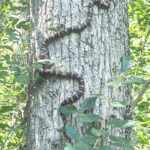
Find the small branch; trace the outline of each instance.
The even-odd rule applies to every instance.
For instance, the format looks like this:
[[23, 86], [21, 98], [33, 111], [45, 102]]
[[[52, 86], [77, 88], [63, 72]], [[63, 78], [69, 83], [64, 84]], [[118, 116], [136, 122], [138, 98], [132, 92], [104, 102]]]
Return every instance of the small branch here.
[[135, 100], [131, 108], [130, 109], [129, 115], [131, 115], [136, 106], [140, 99], [143, 95], [149, 86], [150, 84], [150, 80], [149, 80], [144, 87], [139, 93], [137, 98]]

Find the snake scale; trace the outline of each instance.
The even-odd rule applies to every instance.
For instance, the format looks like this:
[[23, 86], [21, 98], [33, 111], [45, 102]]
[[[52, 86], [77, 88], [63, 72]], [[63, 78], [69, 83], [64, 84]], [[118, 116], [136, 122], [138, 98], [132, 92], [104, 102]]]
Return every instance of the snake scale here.
[[[90, 24], [92, 19], [93, 14], [92, 12], [94, 5], [96, 5], [100, 8], [107, 9], [109, 8], [110, 2], [106, 0], [104, 1], [95, 0], [91, 0], [88, 5], [88, 10], [86, 16], [85, 22], [79, 25], [80, 26], [69, 27], [60, 31], [53, 35], [48, 37], [43, 41], [42, 46], [41, 54], [39, 58], [42, 59], [46, 59], [49, 57], [48, 46], [49, 45], [54, 42], [55, 42], [60, 39], [66, 36], [71, 34], [72, 33], [79, 33], [86, 29]], [[55, 77], [70, 79], [77, 80], [79, 84], [79, 88], [76, 92], [75, 94], [74, 94], [70, 97], [65, 99], [61, 102], [60, 106], [65, 106], [69, 104], [71, 104], [75, 102], [80, 99], [80, 97], [84, 94], [85, 86], [84, 80], [82, 76], [77, 73], [71, 72], [72, 71], [68, 72], [58, 71], [54, 69], [43, 69], [39, 71], [40, 76], [46, 76], [44, 75], [51, 76], [57, 76]], [[60, 114], [63, 120], [63, 122], [65, 122], [65, 118], [64, 114], [60, 112]]]

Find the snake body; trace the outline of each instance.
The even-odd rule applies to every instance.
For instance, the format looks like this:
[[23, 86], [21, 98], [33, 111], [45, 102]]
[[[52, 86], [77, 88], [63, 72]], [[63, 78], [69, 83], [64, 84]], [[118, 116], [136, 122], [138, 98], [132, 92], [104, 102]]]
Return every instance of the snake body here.
[[[46, 59], [49, 57], [48, 46], [49, 45], [54, 42], [55, 42], [60, 39], [64, 37], [73, 33], [79, 33], [86, 29], [90, 24], [92, 19], [93, 14], [92, 12], [94, 5], [96, 5], [100, 8], [108, 9], [110, 4], [110, 2], [106, 0], [104, 1], [106, 2], [102, 2], [98, 0], [91, 0], [88, 5], [87, 7], [88, 9], [86, 16], [85, 22], [84, 22], [78, 26], [70, 27], [67, 28], [51, 36], [51, 35], [44, 40], [42, 44], [42, 48], [41, 53], [39, 58], [42, 59]], [[62, 78], [77, 80], [79, 84], [79, 88], [76, 92], [75, 94], [74, 94], [70, 97], [65, 99], [61, 102], [60, 106], [65, 106], [69, 104], [71, 104], [75, 102], [80, 99], [80, 97], [84, 94], [85, 86], [84, 80], [82, 76], [77, 73], [71, 72], [66, 72], [58, 71], [54, 69], [53, 70], [49, 69], [43, 69], [39, 71], [39, 74], [42, 76], [54, 76]], [[60, 112], [60, 114], [63, 120], [63, 122], [65, 122], [65, 118], [64, 114]]]

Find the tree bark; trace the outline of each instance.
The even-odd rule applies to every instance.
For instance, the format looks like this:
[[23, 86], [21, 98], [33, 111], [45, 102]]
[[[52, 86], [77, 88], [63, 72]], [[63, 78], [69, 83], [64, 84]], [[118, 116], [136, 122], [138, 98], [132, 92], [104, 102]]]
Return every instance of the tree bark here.
[[[121, 60], [129, 55], [128, 19], [127, 14], [127, 0], [111, 0], [109, 9], [98, 8], [95, 4], [93, 11], [92, 22], [85, 30], [78, 34], [74, 33], [50, 44], [48, 48], [49, 52], [49, 59], [55, 60], [56, 66], [62, 66], [67, 71], [78, 72], [76, 73], [82, 74], [85, 82], [85, 92], [81, 99], [74, 104], [78, 107], [83, 100], [83, 99], [95, 94], [104, 93], [107, 97], [105, 100], [97, 99], [94, 111], [95, 114], [100, 114], [104, 119], [108, 120], [113, 117], [122, 119], [123, 113], [113, 108], [110, 104], [111, 100], [127, 102], [125, 103], [130, 105], [130, 91], [129, 87], [125, 85], [120, 86], [116, 91], [114, 99], [112, 90], [107, 87], [109, 82], [117, 79], [119, 75]], [[57, 129], [61, 128], [63, 125], [59, 112], [60, 103], [67, 97], [71, 95], [77, 90], [78, 86], [75, 81], [69, 80], [61, 80], [55, 77], [52, 77], [42, 83], [42, 87], [34, 87], [30, 84], [27, 108], [28, 117], [27, 124], [27, 150], [62, 150], [66, 139], [62, 133], [57, 132]], [[78, 25], [84, 22], [87, 11], [87, 7], [90, 1], [78, 0], [30, 0], [30, 16], [33, 29], [32, 36], [36, 39], [31, 41], [31, 47], [35, 49], [35, 53], [32, 59], [36, 63], [41, 52], [42, 42], [47, 36], [55, 34], [53, 30], [48, 30], [52, 25], [55, 26], [63, 25], [65, 29], [71, 27]], [[75, 119], [75, 115], [70, 119], [70, 123], [78, 128], [83, 135], [85, 125], [81, 124]], [[114, 131], [116, 135], [120, 135], [120, 132]], [[122, 132], [123, 136], [125, 137], [126, 132]], [[116, 72], [111, 71], [116, 67]]]

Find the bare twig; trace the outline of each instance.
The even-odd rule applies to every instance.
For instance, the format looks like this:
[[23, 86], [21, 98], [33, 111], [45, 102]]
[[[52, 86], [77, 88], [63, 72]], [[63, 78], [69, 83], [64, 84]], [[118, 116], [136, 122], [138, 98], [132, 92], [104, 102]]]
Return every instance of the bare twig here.
[[143, 95], [149, 86], [150, 84], [150, 79], [145, 85], [144, 87], [139, 93], [137, 97], [133, 103], [132, 107], [130, 109], [129, 115], [132, 115], [133, 111], [135, 108], [140, 99]]

